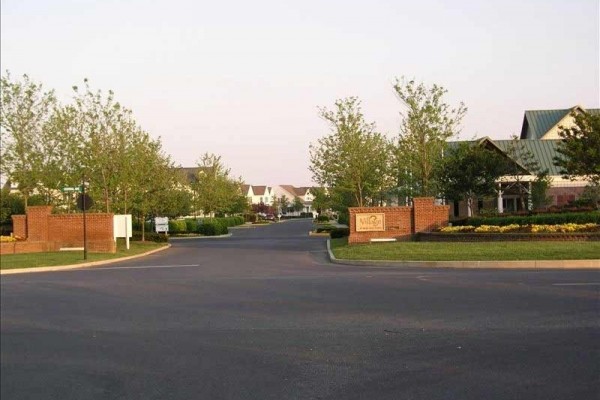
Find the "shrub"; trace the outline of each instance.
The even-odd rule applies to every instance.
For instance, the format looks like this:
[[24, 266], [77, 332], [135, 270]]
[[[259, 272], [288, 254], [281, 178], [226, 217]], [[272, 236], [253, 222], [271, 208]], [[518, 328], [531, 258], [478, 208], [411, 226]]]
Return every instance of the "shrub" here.
[[169, 233], [172, 234], [186, 233], [187, 231], [187, 224], [185, 220], [169, 220]]
[[349, 225], [349, 214], [346, 212], [341, 212], [338, 217], [338, 223], [340, 224]]
[[197, 233], [199, 224], [197, 219], [187, 218], [189, 219], [185, 219], [186, 227], [186, 231], [189, 233]]
[[14, 237], [10, 236], [0, 236], [0, 242], [14, 242], [18, 240]]
[[219, 219], [215, 218], [213, 219], [204, 219], [199, 227], [199, 233], [200, 233], [206, 236], [214, 236], [223, 235], [228, 233], [228, 229]]
[[325, 215], [319, 215], [317, 218], [317, 222], [327, 222], [329, 221], [329, 217]]
[[[168, 242], [168, 236], [163, 234], [158, 234], [154, 232], [149, 231], [145, 231], [145, 240], [147, 241], [158, 242]], [[134, 241], [141, 241], [142, 239], [142, 232], [140, 231], [133, 231], [131, 240]]]
[[340, 238], [349, 236], [349, 228], [334, 228], [330, 233], [330, 237], [333, 238]]

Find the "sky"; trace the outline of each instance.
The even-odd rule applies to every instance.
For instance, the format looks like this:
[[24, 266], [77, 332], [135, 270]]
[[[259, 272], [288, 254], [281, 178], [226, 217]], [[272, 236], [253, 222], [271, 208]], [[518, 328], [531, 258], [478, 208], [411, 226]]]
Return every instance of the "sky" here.
[[469, 108], [458, 139], [487, 136], [501, 140], [520, 133], [524, 110], [568, 108], [577, 105], [598, 109], [600, 101], [600, 0], [480, 0], [358, 1], [214, 0], [210, 1], [176, 0], [1, 0], [0, 68], [15, 77], [25, 74], [55, 91], [65, 104], [71, 100], [71, 87], [88, 78], [93, 89], [114, 90], [117, 101], [132, 110], [139, 124], [155, 138], [160, 137], [164, 148], [176, 164], [186, 167], [195, 166], [204, 152], [219, 154], [234, 176], [241, 176], [248, 184], [311, 186], [309, 144], [330, 133], [328, 125], [319, 117], [318, 107], [332, 108], [338, 98], [358, 96], [367, 122], [375, 122], [378, 130], [391, 138], [398, 135], [403, 107], [392, 90], [395, 79], [403, 76], [429, 85], [438, 84], [449, 90], [444, 100], [452, 106], [462, 101]]

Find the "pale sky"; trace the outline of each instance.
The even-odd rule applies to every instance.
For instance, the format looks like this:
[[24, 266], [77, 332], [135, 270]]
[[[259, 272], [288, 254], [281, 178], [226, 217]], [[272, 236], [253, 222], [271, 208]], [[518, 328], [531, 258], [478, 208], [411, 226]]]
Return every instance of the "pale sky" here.
[[463, 101], [469, 109], [462, 126], [461, 138], [488, 136], [501, 139], [520, 132], [524, 109], [568, 108], [578, 104], [590, 109], [600, 107], [599, 0], [405, 1], [314, 1], [256, 0], [252, 1], [130, 0], [1, 0], [1, 68], [16, 77], [26, 73], [34, 80], [56, 90], [63, 102], [70, 100], [71, 88], [87, 77], [94, 89], [114, 90], [117, 100], [133, 111], [140, 125], [154, 137], [161, 137], [165, 151], [181, 166], [194, 166], [204, 151], [219, 154], [235, 175], [254, 185], [311, 185], [308, 144], [329, 133], [328, 126], [318, 117], [317, 106], [332, 107], [337, 98], [359, 96], [367, 121], [376, 123], [379, 130], [391, 137], [397, 135], [402, 107], [391, 88], [395, 78], [404, 75], [430, 85], [436, 83], [448, 89], [447, 101], [453, 105]]

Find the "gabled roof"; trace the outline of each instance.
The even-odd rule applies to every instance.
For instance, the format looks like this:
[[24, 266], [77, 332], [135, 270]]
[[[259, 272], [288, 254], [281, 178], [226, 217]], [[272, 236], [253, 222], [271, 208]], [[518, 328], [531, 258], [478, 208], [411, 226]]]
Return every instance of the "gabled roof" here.
[[302, 197], [306, 195], [307, 193], [311, 188], [309, 187], [295, 187], [291, 185], [279, 185], [279, 187], [295, 197], [298, 196], [298, 197]]
[[240, 185], [242, 193], [244, 196], [248, 196], [249, 195], [249, 191], [251, 187], [252, 186], [245, 184]]
[[262, 196], [265, 195], [265, 191], [269, 188], [266, 186], [258, 186], [252, 185], [254, 195], [258, 196]]
[[[561, 140], [535, 140], [519, 139], [517, 143], [532, 154], [542, 170], [548, 170], [549, 175], [561, 175], [560, 169], [554, 163], [554, 157], [560, 154], [556, 151]], [[488, 137], [484, 137], [473, 141], [467, 141], [465, 142], [483, 146], [490, 150], [496, 150], [500, 152], [505, 156], [513, 161], [525, 171], [528, 170], [522, 165], [521, 160], [514, 160], [508, 153], [513, 141], [511, 140], [493, 140]], [[448, 142], [449, 148], [456, 148], [461, 142]]]
[[183, 176], [183, 178], [189, 183], [193, 183], [197, 181], [197, 176], [199, 172], [208, 169], [205, 167], [179, 167], [175, 169]]
[[525, 111], [520, 138], [523, 139], [542, 139], [545, 134], [557, 125], [559, 125], [561, 121], [573, 111], [588, 112], [594, 114], [600, 114], [600, 109], [587, 109], [587, 110], [580, 106], [575, 106], [568, 109], [548, 110], [529, 110]]
[[540, 139], [551, 129], [555, 126], [566, 116], [570, 113], [572, 109], [561, 109], [559, 110], [529, 110], [525, 111], [520, 138], [523, 139]]
[[[551, 139], [547, 140], [532, 140], [522, 139], [517, 142], [531, 153], [539, 165], [542, 170], [547, 169], [550, 175], [561, 175], [560, 168], [554, 164], [554, 157], [559, 156], [557, 150], [560, 140], [555, 140]], [[493, 142], [505, 153], [510, 148], [512, 140], [494, 140]]]

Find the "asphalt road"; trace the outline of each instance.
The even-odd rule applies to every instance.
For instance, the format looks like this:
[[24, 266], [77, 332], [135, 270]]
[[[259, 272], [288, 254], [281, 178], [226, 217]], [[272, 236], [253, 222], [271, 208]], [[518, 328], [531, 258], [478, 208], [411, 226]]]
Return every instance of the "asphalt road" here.
[[310, 221], [292, 221], [274, 225], [234, 231], [232, 238], [175, 241], [171, 249], [137, 260], [88, 269], [1, 276], [1, 399], [14, 399], [510, 399], [600, 399], [600, 275], [599, 271], [551, 270], [544, 271], [369, 268], [328, 264], [324, 239], [307, 237]]

